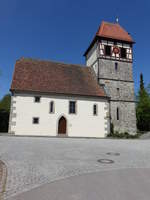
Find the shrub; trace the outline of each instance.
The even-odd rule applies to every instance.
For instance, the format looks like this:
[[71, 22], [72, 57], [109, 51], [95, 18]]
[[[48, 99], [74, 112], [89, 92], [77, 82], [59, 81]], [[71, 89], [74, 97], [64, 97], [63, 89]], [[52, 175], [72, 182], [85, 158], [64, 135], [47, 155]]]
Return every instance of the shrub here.
[[114, 134], [114, 124], [112, 123], [110, 123], [110, 133], [113, 134]]
[[122, 139], [120, 138], [128, 139], [132, 139], [139, 138], [140, 134], [138, 133], [134, 135], [132, 135], [127, 132], [120, 132], [116, 131], [113, 133], [111, 133], [106, 136], [109, 137], [114, 138], [118, 138]]

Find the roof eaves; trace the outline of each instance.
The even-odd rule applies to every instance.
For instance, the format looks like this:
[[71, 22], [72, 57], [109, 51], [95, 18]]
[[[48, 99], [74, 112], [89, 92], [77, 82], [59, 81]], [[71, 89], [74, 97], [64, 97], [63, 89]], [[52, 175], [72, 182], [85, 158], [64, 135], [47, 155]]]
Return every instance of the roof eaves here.
[[15, 92], [18, 93], [22, 93], [37, 94], [52, 95], [57, 95], [61, 96], [59, 95], [72, 96], [78, 96], [89, 97], [87, 98], [91, 97], [100, 98], [108, 99], [110, 98], [106, 95], [107, 96], [93, 95], [81, 94], [67, 93], [63, 93], [49, 92], [45, 92], [30, 90], [21, 90], [13, 88], [12, 89], [11, 87], [10, 92], [15, 93]]

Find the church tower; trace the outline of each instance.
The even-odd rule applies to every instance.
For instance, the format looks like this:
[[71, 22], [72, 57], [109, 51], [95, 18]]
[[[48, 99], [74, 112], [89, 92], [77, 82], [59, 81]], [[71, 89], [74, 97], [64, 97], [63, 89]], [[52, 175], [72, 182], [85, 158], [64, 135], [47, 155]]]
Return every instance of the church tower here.
[[114, 23], [102, 22], [93, 40], [84, 55], [86, 59], [86, 65], [93, 67], [99, 84], [103, 86], [107, 94], [110, 98], [110, 116], [111, 122], [114, 126], [114, 129], [120, 132], [124, 132], [126, 131], [132, 134], [136, 133], [136, 122], [135, 101], [134, 90], [133, 71], [132, 73], [133, 67], [133, 46], [134, 42], [130, 34], [125, 31], [118, 23]]

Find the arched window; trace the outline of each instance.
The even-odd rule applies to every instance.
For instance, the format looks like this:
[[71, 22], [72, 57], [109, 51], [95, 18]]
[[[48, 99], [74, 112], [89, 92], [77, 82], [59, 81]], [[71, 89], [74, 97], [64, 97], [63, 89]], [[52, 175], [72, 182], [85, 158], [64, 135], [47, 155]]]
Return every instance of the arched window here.
[[51, 101], [50, 104], [50, 113], [54, 113], [54, 101]]
[[117, 106], [117, 120], [119, 120], [119, 108]]
[[97, 115], [98, 113], [97, 105], [95, 103], [93, 106], [93, 115]]

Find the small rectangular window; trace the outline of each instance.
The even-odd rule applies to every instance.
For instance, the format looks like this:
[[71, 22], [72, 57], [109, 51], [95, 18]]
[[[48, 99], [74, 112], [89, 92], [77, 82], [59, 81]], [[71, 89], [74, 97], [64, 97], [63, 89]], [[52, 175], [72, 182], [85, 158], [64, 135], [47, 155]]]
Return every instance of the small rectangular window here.
[[38, 117], [34, 117], [33, 120], [33, 124], [39, 124], [39, 118]]
[[93, 115], [97, 115], [98, 114], [97, 109], [97, 105], [95, 103], [93, 106]]
[[105, 55], [107, 56], [111, 56], [111, 46], [105, 45]]
[[121, 48], [120, 52], [121, 56], [120, 54], [121, 58], [126, 58], [126, 49], [125, 48]]
[[69, 104], [69, 113], [71, 114], [75, 114], [76, 112], [76, 102], [74, 101], [70, 101]]
[[41, 98], [42, 97], [36, 96], [34, 98], [34, 102], [37, 103], [39, 103]]
[[50, 113], [54, 113], [54, 102], [52, 100], [50, 103]]

